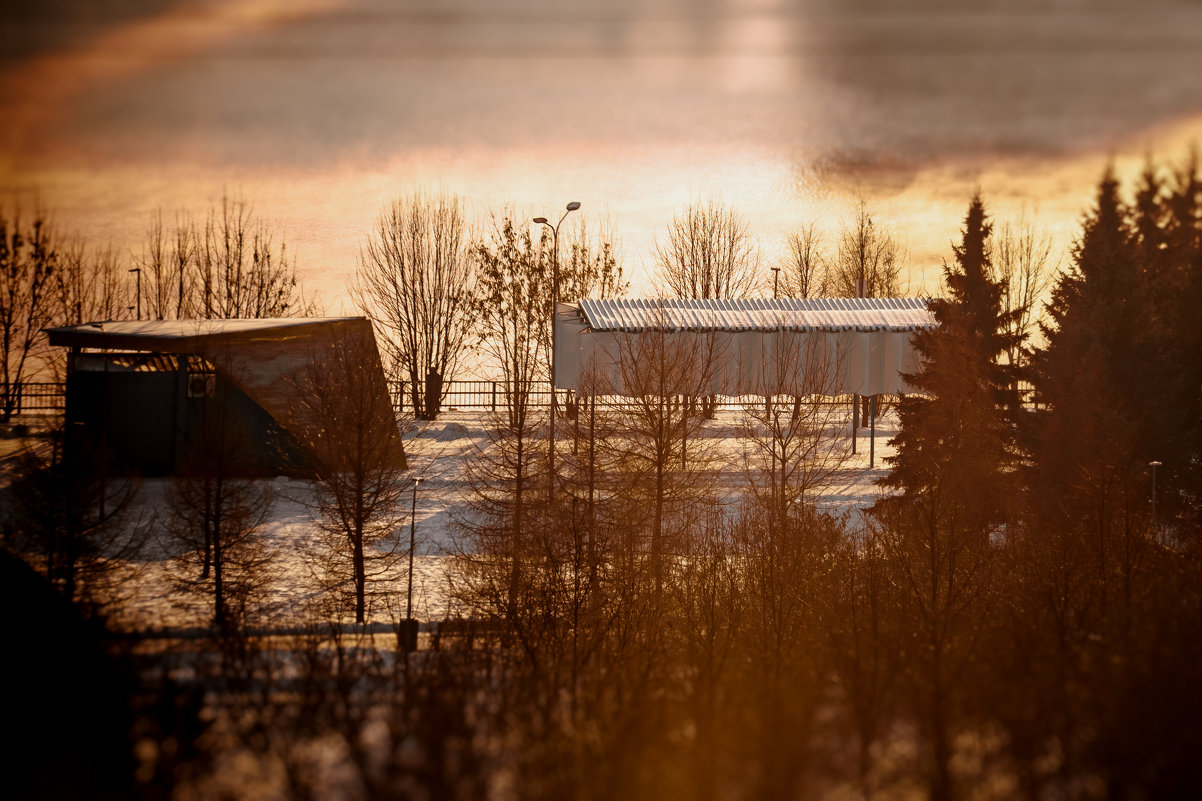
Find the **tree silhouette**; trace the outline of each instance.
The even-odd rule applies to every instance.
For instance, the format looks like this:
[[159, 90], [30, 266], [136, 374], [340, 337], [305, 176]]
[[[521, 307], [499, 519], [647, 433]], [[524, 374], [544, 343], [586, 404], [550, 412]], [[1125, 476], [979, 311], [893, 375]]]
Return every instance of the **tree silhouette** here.
[[689, 205], [669, 223], [666, 239], [655, 243], [656, 279], [677, 298], [744, 298], [756, 284], [759, 264], [758, 250], [745, 217], [713, 200]]
[[33, 221], [27, 225], [22, 218], [19, 208], [10, 213], [0, 212], [0, 371], [0, 422], [9, 422], [19, 403], [22, 384], [34, 367], [31, 358], [37, 355], [44, 340], [41, 330], [52, 322], [52, 280], [59, 261], [57, 247], [48, 224], [42, 214], [35, 214]]
[[461, 200], [445, 194], [432, 197], [417, 193], [392, 202], [379, 216], [361, 254], [354, 292], [359, 307], [371, 317], [383, 341], [389, 364], [408, 382], [410, 401], [418, 419], [435, 419], [440, 409], [442, 393], [431, 393], [432, 408], [427, 408], [426, 381], [434, 381], [439, 387], [455, 370], [471, 333], [474, 283], [473, 261], [469, 259], [465, 218]]
[[998, 359], [1009, 350], [1008, 322], [1001, 308], [1002, 286], [990, 277], [990, 228], [980, 196], [974, 196], [967, 211], [961, 243], [954, 248], [955, 261], [943, 269], [949, 297], [931, 301], [931, 311], [939, 326], [914, 333], [914, 344], [922, 362], [918, 371], [905, 378], [920, 394], [906, 395], [899, 404], [900, 432], [893, 440], [898, 452], [888, 459], [893, 469], [880, 483], [901, 493], [878, 502], [874, 511], [884, 525], [882, 542], [899, 595], [900, 622], [912, 656], [904, 665], [907, 705], [925, 744], [925, 772], [932, 799], [950, 799], [956, 796], [952, 766], [958, 732], [964, 728], [981, 653], [978, 645], [981, 616], [987, 614], [994, 592], [995, 557], [991, 540], [1014, 515], [1011, 503], [1014, 494], [1013, 467], [1016, 458], [1011, 381]]

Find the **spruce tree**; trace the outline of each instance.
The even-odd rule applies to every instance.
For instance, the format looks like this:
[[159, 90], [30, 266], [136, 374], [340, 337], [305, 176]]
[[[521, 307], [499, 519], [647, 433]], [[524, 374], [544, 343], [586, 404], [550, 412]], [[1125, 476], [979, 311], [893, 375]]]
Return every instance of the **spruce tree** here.
[[1147, 303], [1138, 268], [1138, 245], [1119, 195], [1119, 183], [1112, 169], [1108, 168], [1099, 184], [1095, 209], [1086, 219], [1081, 237], [1073, 249], [1073, 263], [1055, 288], [1048, 310], [1048, 320], [1041, 324], [1047, 347], [1033, 354], [1032, 365], [1036, 400], [1042, 410], [1035, 427], [1036, 471], [1031, 483], [1044, 511], [1109, 515], [1108, 493], [1115, 483], [1125, 483], [1138, 462], [1140, 377], [1146, 374], [1146, 347], [1141, 339], [1148, 326]]
[[966, 215], [961, 243], [954, 247], [954, 262], [943, 269], [947, 295], [931, 301], [929, 308], [939, 326], [916, 333], [913, 343], [921, 358], [921, 369], [904, 377], [917, 392], [903, 397], [899, 405], [901, 430], [893, 442], [898, 452], [887, 460], [893, 469], [880, 483], [901, 491], [902, 499], [915, 500], [938, 490], [941, 513], [953, 515], [957, 525], [966, 524], [977, 532], [1003, 520], [1006, 503], [1012, 495], [1009, 475], [1016, 456], [1013, 431], [1015, 401], [1009, 366], [1001, 361], [1014, 336], [1006, 333], [1006, 313], [1002, 309], [1002, 286], [991, 278], [991, 227], [980, 195], [973, 197]]
[[1164, 212], [1165, 272], [1156, 329], [1158, 333], [1156, 353], [1159, 380], [1148, 386], [1148, 412], [1155, 425], [1152, 458], [1163, 462], [1162, 520], [1175, 518], [1196, 528], [1202, 525], [1202, 513], [1196, 500], [1202, 496], [1202, 315], [1198, 314], [1202, 306], [1202, 183], [1196, 151], [1175, 172], [1163, 199]]
[[938, 326], [918, 332], [913, 338], [922, 366], [905, 380], [918, 391], [903, 398], [899, 405], [901, 429], [894, 441], [898, 453], [889, 459], [893, 469], [881, 483], [900, 492], [878, 503], [874, 511], [884, 530], [882, 540], [891, 582], [898, 587], [898, 635], [908, 655], [899, 669], [907, 712], [917, 727], [930, 798], [942, 800], [957, 797], [953, 768], [960, 735], [970, 723], [988, 655], [981, 647], [981, 621], [991, 619], [996, 602], [997, 554], [993, 537], [1010, 518], [1015, 455], [1012, 388], [1008, 367], [1000, 361], [1012, 342], [1000, 283], [991, 279], [991, 229], [981, 197], [974, 196], [966, 214], [961, 244], [954, 246], [954, 262], [943, 269], [947, 296], [931, 301], [930, 308]]

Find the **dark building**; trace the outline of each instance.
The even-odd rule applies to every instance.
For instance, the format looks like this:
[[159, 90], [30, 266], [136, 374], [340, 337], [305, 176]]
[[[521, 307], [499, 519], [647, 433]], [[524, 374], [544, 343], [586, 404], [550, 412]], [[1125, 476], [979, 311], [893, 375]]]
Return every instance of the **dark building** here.
[[[346, 342], [355, 342], [353, 379], [369, 387], [373, 402], [381, 409], [391, 409], [381, 364], [369, 321], [364, 318], [303, 318], [244, 320], [128, 321], [94, 323], [48, 330], [50, 345], [70, 348], [66, 394], [66, 420], [70, 430], [111, 461], [112, 469], [149, 475], [164, 475], [193, 470], [218, 433], [233, 464], [222, 468], [243, 475], [308, 474], [315, 469], [323, 425], [310, 396], [316, 375], [325, 390], [338, 394], [340, 381], [348, 381], [348, 371], [330, 366], [345, 361]], [[394, 441], [396, 458], [404, 465], [403, 447], [392, 414], [382, 411], [379, 437]]]

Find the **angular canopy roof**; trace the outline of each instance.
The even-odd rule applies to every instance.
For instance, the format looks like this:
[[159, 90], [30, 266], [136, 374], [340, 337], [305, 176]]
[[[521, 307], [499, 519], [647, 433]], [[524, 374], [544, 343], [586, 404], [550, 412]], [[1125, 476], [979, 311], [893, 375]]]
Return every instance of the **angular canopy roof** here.
[[197, 353], [218, 345], [262, 341], [281, 341], [310, 339], [320, 330], [327, 331], [360, 324], [366, 318], [356, 317], [336, 318], [284, 318], [124, 321], [105, 321], [47, 329], [50, 345], [55, 346], [179, 353]]
[[936, 325], [924, 298], [820, 298], [816, 299], [756, 299], [734, 300], [699, 299], [583, 299], [578, 303], [587, 326], [595, 331], [635, 332], [649, 330], [690, 331], [793, 331], [797, 332], [872, 331], [907, 332]]
[[400, 435], [397, 429], [371, 324], [363, 317], [309, 318], [147, 321], [110, 321], [47, 329], [50, 345], [107, 350], [200, 355], [228, 378], [294, 436], [301, 445], [313, 451], [323, 450], [329, 434], [311, 398], [304, 397], [304, 388], [314, 375], [320, 375], [331, 397], [352, 392], [352, 388], [336, 385], [360, 379], [371, 392], [373, 414], [383, 422], [379, 441], [392, 452], [403, 469], [405, 459]]

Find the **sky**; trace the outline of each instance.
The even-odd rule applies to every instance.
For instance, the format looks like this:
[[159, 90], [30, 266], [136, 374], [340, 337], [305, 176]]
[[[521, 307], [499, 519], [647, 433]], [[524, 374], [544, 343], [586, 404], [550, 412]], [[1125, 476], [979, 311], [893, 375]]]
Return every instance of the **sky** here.
[[654, 241], [686, 203], [713, 198], [746, 215], [767, 267], [778, 261], [788, 233], [813, 220], [830, 245], [860, 198], [904, 243], [912, 294], [933, 292], [972, 193], [979, 188], [998, 223], [1026, 216], [1068, 245], [1108, 161], [1133, 177], [1148, 156], [1179, 162], [1202, 133], [1202, 4], [1199, 0], [682, 0], [107, 0], [44, 0], [0, 9], [0, 193], [4, 202], [47, 208], [59, 229], [134, 257], [156, 210], [200, 216], [226, 192], [246, 198], [296, 254], [302, 279], [332, 313], [352, 312], [344, 290], [367, 232], [385, 203], [416, 189], [453, 192], [465, 199], [482, 226], [493, 211], [556, 217], [568, 201], [579, 201], [590, 225], [605, 220], [618, 239], [635, 295], [649, 293]]

